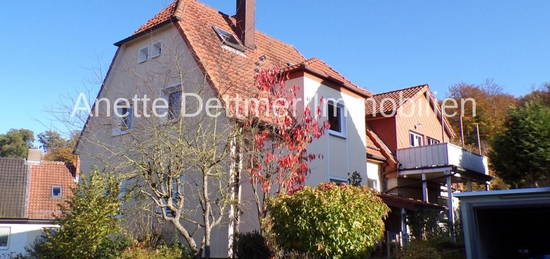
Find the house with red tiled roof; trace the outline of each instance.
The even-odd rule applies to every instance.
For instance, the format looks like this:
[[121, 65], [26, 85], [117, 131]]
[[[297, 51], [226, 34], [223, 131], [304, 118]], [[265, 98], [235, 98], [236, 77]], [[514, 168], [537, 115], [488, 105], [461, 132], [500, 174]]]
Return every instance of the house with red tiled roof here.
[[63, 205], [72, 196], [72, 190], [76, 185], [77, 178], [76, 169], [73, 165], [68, 165], [62, 162], [43, 161], [40, 150], [30, 149], [28, 159], [8, 158], [0, 158], [0, 258], [10, 258], [19, 254], [25, 254], [28, 246], [34, 244], [36, 238], [40, 237], [44, 228], [53, 228], [58, 227], [53, 219], [60, 213], [59, 205]]
[[454, 222], [458, 205], [457, 199], [452, 194], [461, 189], [471, 190], [473, 183], [486, 184], [492, 179], [488, 174], [487, 158], [469, 151], [450, 142], [455, 135], [447, 120], [442, 114], [442, 109], [435, 98], [428, 85], [419, 85], [411, 87], [378, 94], [368, 100], [365, 108], [367, 125], [385, 147], [387, 157], [391, 156], [395, 164], [388, 162], [381, 174], [383, 185], [381, 189], [384, 193], [389, 194], [402, 198], [410, 198], [424, 202], [444, 204], [447, 208], [446, 219], [450, 222]]
[[[300, 87], [299, 97], [302, 102], [301, 108], [327, 100], [325, 108], [333, 112], [325, 115], [331, 126], [325, 135], [310, 144], [309, 151], [324, 157], [310, 162], [310, 173], [305, 184], [314, 185], [325, 182], [346, 182], [351, 173], [357, 172], [365, 184], [378, 191], [392, 209], [392, 225], [387, 231], [394, 233], [398, 232], [406, 240], [406, 214], [421, 207], [443, 209], [437, 203], [444, 193], [439, 188], [462, 182], [485, 181], [486, 167], [482, 158], [448, 143], [454, 133], [442, 115], [440, 107], [427, 85], [422, 85], [384, 93], [376, 94], [354, 83], [319, 58], [306, 58], [294, 47], [255, 29], [255, 0], [236, 0], [237, 12], [234, 16], [222, 13], [196, 0], [177, 0], [161, 11], [129, 36], [115, 43], [118, 48], [98, 95], [98, 100], [109, 100], [114, 103], [120, 98], [130, 99], [136, 95], [146, 95], [151, 98], [165, 98], [169, 111], [182, 112], [172, 107], [181, 104], [182, 93], [199, 93], [203, 99], [224, 96], [253, 97], [255, 76], [259, 68], [278, 67], [288, 74], [288, 85]], [[102, 109], [87, 119], [75, 152], [80, 155], [84, 172], [95, 166], [101, 166], [102, 161], [96, 157], [106, 151], [102, 147], [109, 146], [115, 153], [117, 147], [123, 147], [129, 132], [140, 127], [140, 120], [131, 113], [121, 117], [111, 117]], [[212, 257], [226, 257], [230, 254], [232, 233], [252, 231], [260, 226], [244, 211], [233, 223], [217, 228], [213, 233]], [[251, 202], [252, 193], [237, 193], [241, 203]], [[124, 103], [123, 109], [130, 112], [136, 107]], [[97, 101], [91, 109], [95, 112], [101, 103]]]

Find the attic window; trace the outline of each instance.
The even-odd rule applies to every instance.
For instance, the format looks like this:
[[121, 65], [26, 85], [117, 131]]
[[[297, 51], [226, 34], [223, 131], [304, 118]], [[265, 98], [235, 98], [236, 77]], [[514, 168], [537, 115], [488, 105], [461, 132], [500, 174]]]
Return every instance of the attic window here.
[[62, 196], [62, 190], [61, 186], [52, 186], [51, 190], [51, 194], [52, 198], [57, 199], [61, 198]]
[[244, 47], [243, 46], [234, 35], [218, 27], [214, 26], [213, 27], [213, 28], [223, 43], [224, 44], [240, 51], [244, 51]]

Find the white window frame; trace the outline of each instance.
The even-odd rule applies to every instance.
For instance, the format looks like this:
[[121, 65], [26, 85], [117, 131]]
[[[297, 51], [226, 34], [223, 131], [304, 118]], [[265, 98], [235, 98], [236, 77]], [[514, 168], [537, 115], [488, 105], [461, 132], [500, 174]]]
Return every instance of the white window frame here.
[[437, 139], [429, 137], [427, 137], [427, 145], [436, 145], [442, 143]]
[[337, 107], [339, 111], [338, 117], [340, 117], [339, 124], [340, 122], [340, 131], [336, 131], [329, 128], [328, 133], [333, 136], [336, 136], [342, 138], [346, 138], [347, 127], [346, 122], [346, 112], [345, 105], [341, 102], [336, 102], [329, 100], [327, 103], [327, 118], [328, 120], [329, 112], [328, 105], [332, 105]]
[[132, 130], [134, 122], [134, 113], [133, 108], [130, 103], [127, 107], [122, 107], [118, 104], [119, 108], [117, 109], [122, 109], [127, 108], [128, 112], [127, 117], [129, 117], [129, 123], [127, 123], [126, 128], [123, 128], [124, 118], [126, 117], [119, 117], [118, 114], [123, 114], [120, 110], [115, 113], [114, 116], [115, 124], [112, 130], [112, 135], [114, 136], [118, 136], [123, 135], [128, 133]]
[[[150, 50], [149, 46], [145, 46], [138, 49], [138, 55], [137, 59], [138, 63], [143, 63], [147, 61], [150, 57]], [[143, 51], [144, 49], [145, 51], [145, 52]]]
[[[151, 59], [156, 58], [162, 55], [163, 44], [162, 41], [156, 41], [151, 44], [150, 53], [149, 52], [150, 56]], [[159, 45], [158, 49], [158, 53], [155, 53], [156, 47], [156, 45]]]
[[[424, 144], [424, 136], [421, 134], [417, 133], [413, 131], [409, 131], [409, 139], [411, 147], [416, 147], [425, 145]], [[416, 141], [418, 137], [420, 141], [419, 144], [420, 145], [415, 145], [415, 139]]]
[[7, 226], [0, 226], [0, 229], [7, 229], [7, 238], [6, 245], [4, 246], [0, 246], [0, 250], [5, 250], [9, 249], [10, 239], [11, 231], [11, 227]]
[[[58, 185], [52, 185], [51, 188], [51, 197], [54, 199], [61, 199], [63, 196], [63, 190], [62, 186]], [[59, 188], [60, 191], [58, 196], [54, 195], [54, 188]]]
[[[379, 189], [379, 184], [377, 179], [367, 177], [367, 186], [372, 189], [377, 191], [381, 191]], [[374, 184], [374, 186], [370, 186], [370, 182], [369, 181], [373, 182]]]

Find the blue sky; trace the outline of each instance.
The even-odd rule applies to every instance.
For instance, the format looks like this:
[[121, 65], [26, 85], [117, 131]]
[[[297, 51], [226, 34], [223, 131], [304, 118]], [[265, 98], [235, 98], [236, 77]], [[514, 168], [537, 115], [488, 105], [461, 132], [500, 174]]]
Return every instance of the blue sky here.
[[[428, 82], [439, 97], [445, 96], [448, 86], [461, 82], [480, 83], [491, 78], [506, 91], [517, 96], [525, 94], [534, 87], [550, 81], [550, 1], [542, 0], [521, 1], [429, 0], [353, 0], [343, 1], [313, 0], [257, 0], [257, 27], [268, 34], [294, 45], [308, 57], [320, 57], [352, 81], [374, 92], [381, 92]], [[37, 133], [58, 126], [47, 119], [49, 110], [68, 92], [96, 85], [97, 79], [94, 75], [98, 68], [107, 68], [115, 50], [113, 43], [125, 37], [169, 3], [171, 0], [105, 0], [71, 1], [67, 0], [35, 1], [4, 1], [0, 10], [0, 24], [4, 25], [0, 45], [2, 61], [0, 65], [0, 134], [11, 128], [29, 128]], [[234, 14], [234, 0], [200, 0], [226, 13]]]

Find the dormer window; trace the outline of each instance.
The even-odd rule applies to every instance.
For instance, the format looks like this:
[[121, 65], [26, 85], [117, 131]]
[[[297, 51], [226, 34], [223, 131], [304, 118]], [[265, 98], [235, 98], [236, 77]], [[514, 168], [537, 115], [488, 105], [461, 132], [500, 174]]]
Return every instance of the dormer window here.
[[240, 51], [244, 51], [244, 47], [234, 35], [218, 27], [214, 26], [213, 27], [213, 28], [219, 37], [223, 44], [233, 48]]
[[54, 199], [58, 199], [62, 198], [62, 187], [60, 186], [52, 186], [51, 191], [51, 197]]

